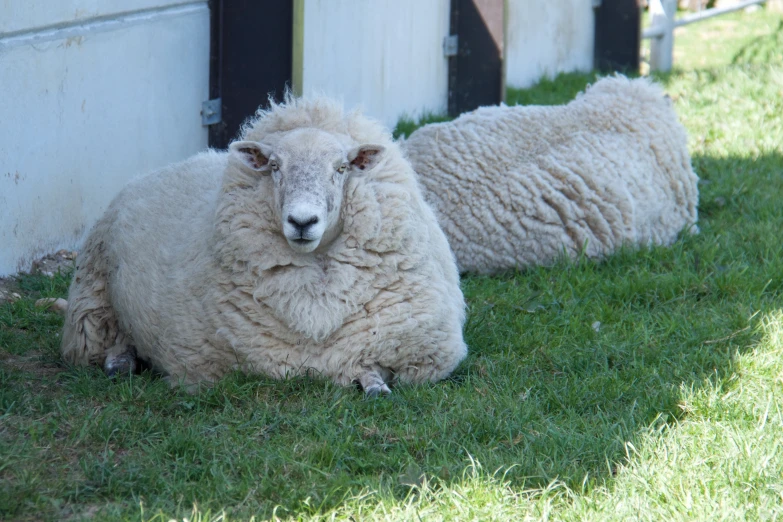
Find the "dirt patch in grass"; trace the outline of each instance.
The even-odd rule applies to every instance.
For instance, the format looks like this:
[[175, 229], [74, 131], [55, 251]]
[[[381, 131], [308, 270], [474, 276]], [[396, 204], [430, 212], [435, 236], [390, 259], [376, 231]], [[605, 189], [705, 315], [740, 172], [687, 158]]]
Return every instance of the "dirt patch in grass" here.
[[14, 355], [0, 348], [0, 363], [6, 368], [20, 372], [31, 374], [38, 378], [47, 379], [57, 374], [62, 373], [66, 369], [53, 361], [50, 355], [44, 353], [36, 350], [20, 355]]
[[15, 277], [9, 275], [9, 277], [0, 277], [0, 303], [17, 299], [21, 297], [18, 283]]
[[73, 521], [77, 521], [93, 519], [103, 510], [107, 507], [104, 505], [91, 505], [87, 506], [69, 505], [64, 508], [60, 514], [63, 520], [68, 522]]
[[[77, 252], [65, 250], [61, 250], [55, 253], [49, 254], [38, 259], [33, 262], [30, 274], [34, 275], [39, 274], [49, 277], [53, 277], [58, 274], [63, 274], [67, 273], [73, 269]], [[0, 277], [0, 303], [20, 299], [23, 294], [22, 288], [20, 286], [18, 276], [9, 276], [5, 277]]]

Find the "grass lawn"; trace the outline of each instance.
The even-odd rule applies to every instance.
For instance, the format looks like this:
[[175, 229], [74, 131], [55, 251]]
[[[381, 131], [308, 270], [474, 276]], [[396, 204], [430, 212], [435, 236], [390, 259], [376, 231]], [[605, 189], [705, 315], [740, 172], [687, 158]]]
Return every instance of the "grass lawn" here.
[[[57, 351], [61, 317], [33, 305], [37, 297], [66, 295], [68, 276], [20, 278], [21, 300], [0, 305], [0, 520], [239, 520], [272, 518], [314, 520], [527, 520], [770, 520], [783, 515], [783, 17], [763, 11], [740, 13], [685, 28], [677, 34], [677, 71], [661, 78], [689, 132], [694, 166], [701, 179], [700, 235], [683, 238], [672, 247], [623, 252], [600, 263], [584, 260], [495, 277], [464, 277], [463, 286], [470, 308], [465, 332], [471, 353], [451, 379], [431, 386], [398, 386], [390, 398], [366, 400], [359, 391], [308, 379], [284, 381], [234, 375], [199, 395], [189, 395], [147, 375], [110, 381], [99, 370], [64, 368]], [[527, 91], [509, 91], [509, 103], [563, 103], [593, 79], [593, 75], [566, 75]]]

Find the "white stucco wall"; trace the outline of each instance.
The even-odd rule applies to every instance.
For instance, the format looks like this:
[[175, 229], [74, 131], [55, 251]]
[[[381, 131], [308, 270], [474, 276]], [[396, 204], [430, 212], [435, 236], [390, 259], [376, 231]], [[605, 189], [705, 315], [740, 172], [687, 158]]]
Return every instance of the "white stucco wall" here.
[[100, 18], [114, 18], [126, 14], [165, 9], [171, 7], [197, 3], [192, 0], [1, 0], [0, 5], [0, 34], [6, 35], [21, 32], [27, 32], [47, 27], [62, 26], [72, 24], [81, 21], [94, 20]]
[[206, 2], [166, 2], [162, 0], [3, 0], [0, 21], [0, 276], [28, 269], [34, 257], [63, 248], [75, 249], [111, 199], [129, 179], [157, 167], [187, 157], [207, 146], [207, 129], [201, 126], [200, 105], [208, 96], [209, 44], [209, 13]]
[[506, 36], [505, 65], [506, 82], [508, 86], [520, 88], [527, 87], [537, 82], [542, 77], [552, 77], [561, 72], [588, 71], [592, 69], [594, 46], [594, 13], [591, 0], [548, 0], [544, 1], [522, 0], [506, 0]]
[[448, 61], [443, 54], [442, 42], [449, 30], [450, 0], [305, 0], [304, 5], [302, 91], [305, 95], [320, 92], [342, 99], [347, 107], [361, 106], [366, 113], [393, 127], [401, 115], [417, 116], [424, 111], [445, 112], [447, 107], [448, 83]]

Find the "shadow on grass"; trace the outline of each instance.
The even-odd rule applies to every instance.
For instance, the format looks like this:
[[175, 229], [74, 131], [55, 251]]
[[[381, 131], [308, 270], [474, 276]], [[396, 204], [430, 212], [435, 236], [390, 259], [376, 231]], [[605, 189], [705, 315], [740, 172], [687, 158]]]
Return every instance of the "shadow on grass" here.
[[765, 65], [769, 64], [780, 63], [783, 61], [783, 57], [780, 50], [783, 43], [783, 20], [780, 20], [776, 28], [769, 34], [760, 35], [749, 42], [740, 49], [733, 57], [731, 63], [735, 65], [760, 63]]
[[[783, 157], [778, 152], [752, 157], [695, 155], [692, 162], [701, 179], [700, 235], [685, 237], [669, 248], [621, 252], [600, 263], [582, 260], [490, 278], [466, 276], [462, 282], [470, 309], [465, 331], [471, 354], [450, 379], [434, 385], [398, 386], [389, 399], [367, 400], [356, 390], [337, 387], [317, 378], [280, 381], [232, 374], [213, 388], [190, 395], [148, 375], [110, 381], [98, 371], [61, 367], [57, 350], [61, 318], [33, 305], [37, 297], [64, 296], [68, 278], [26, 278], [20, 283], [26, 299], [0, 306], [0, 519], [61, 519], [102, 510], [101, 519], [127, 519], [161, 510], [171, 515], [189, 516], [194, 503], [214, 513], [224, 508], [233, 517], [297, 516], [326, 511], [367, 490], [403, 498], [424, 475], [430, 483], [449, 485], [462, 480], [464, 470], [475, 458], [487, 471], [502, 470], [514, 489], [544, 487], [556, 478], [577, 489], [610, 480], [617, 464], [626, 460], [626, 442], [639, 446], [650, 428], [675, 429], [683, 415], [683, 390], [704, 387], [726, 390], [734, 384], [735, 356], [753, 347], [761, 339], [753, 318], [782, 307], [783, 249], [780, 238]], [[561, 76], [527, 91], [508, 90], [508, 103], [549, 104], [568, 102], [596, 76], [574, 74]], [[771, 48], [762, 39], [736, 54], [735, 63], [767, 59]], [[423, 121], [402, 123], [395, 135], [407, 134]], [[720, 78], [713, 71], [698, 71], [705, 79]], [[657, 77], [666, 84], [675, 75]], [[430, 114], [424, 121], [440, 121]]]
[[779, 237], [782, 156], [775, 154], [753, 158], [695, 156], [694, 165], [702, 179], [701, 235], [683, 238], [671, 247], [620, 253], [600, 263], [582, 260], [490, 278], [466, 276], [463, 285], [470, 308], [465, 332], [471, 353], [452, 378], [435, 385], [397, 387], [390, 399], [365, 400], [357, 390], [340, 388], [318, 379], [280, 381], [235, 375], [195, 395], [170, 390], [163, 381], [146, 376], [112, 382], [96, 370], [70, 369], [42, 374], [21, 362], [32, 354], [48, 368], [57, 360], [57, 317], [31, 305], [36, 296], [64, 294], [64, 283], [23, 282], [30, 298], [0, 308], [0, 325], [9, 343], [0, 354], [0, 462], [0, 513], [4, 517], [59, 517], [100, 506], [106, 518], [136, 516], [141, 502], [148, 513], [158, 509], [185, 517], [194, 503], [214, 512], [224, 508], [234, 516], [279, 514], [293, 516], [333, 509], [364, 490], [404, 497], [423, 475], [431, 483], [452, 484], [474, 458], [487, 470], [501, 469], [514, 488], [543, 487], [556, 478], [575, 488], [612, 478], [616, 464], [626, 459], [625, 443], [640, 444], [638, 437], [653, 427], [670, 430], [683, 415], [681, 390], [707, 386], [725, 388], [734, 370], [734, 354], [750, 349], [760, 338], [751, 316], [781, 307], [783, 249]]

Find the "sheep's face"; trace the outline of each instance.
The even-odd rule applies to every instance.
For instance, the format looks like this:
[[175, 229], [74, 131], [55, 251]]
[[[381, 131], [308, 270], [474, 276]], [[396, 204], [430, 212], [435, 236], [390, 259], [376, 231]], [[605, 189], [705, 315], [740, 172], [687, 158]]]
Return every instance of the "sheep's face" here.
[[339, 235], [342, 225], [340, 217], [343, 197], [343, 188], [347, 177], [374, 167], [382, 156], [384, 148], [379, 145], [362, 145], [355, 147], [346, 144], [347, 139], [318, 129], [304, 128], [286, 133], [272, 145], [250, 141], [233, 142], [230, 146], [230, 153], [236, 157], [244, 167], [259, 175], [271, 176], [273, 183], [273, 207], [279, 221], [281, 231], [292, 249], [300, 253], [312, 252], [321, 245], [327, 245]]

